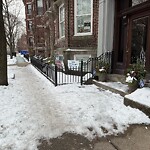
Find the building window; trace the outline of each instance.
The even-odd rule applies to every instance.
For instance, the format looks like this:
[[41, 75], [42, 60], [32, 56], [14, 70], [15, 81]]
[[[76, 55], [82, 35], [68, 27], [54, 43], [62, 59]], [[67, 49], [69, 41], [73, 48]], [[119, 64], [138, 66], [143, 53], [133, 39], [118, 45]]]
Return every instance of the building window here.
[[48, 0], [44, 3], [47, 3], [45, 4], [46, 6], [46, 10], [48, 10], [50, 6], [50, 4], [49, 0]]
[[37, 15], [42, 15], [43, 13], [43, 0], [37, 0]]
[[92, 19], [93, 15], [92, 16], [93, 12], [93, 0], [75, 0], [75, 34], [80, 35], [80, 34], [83, 35], [92, 34], [92, 23], [93, 17]]
[[145, 2], [149, 0], [132, 0], [132, 6], [134, 6]]
[[60, 37], [64, 37], [65, 35], [65, 11], [64, 4], [62, 4], [59, 8], [59, 35]]
[[27, 14], [30, 15], [31, 15], [32, 11], [32, 7], [31, 4], [27, 4]]
[[32, 21], [28, 21], [28, 30], [32, 31]]
[[29, 37], [28, 42], [29, 46], [33, 46], [33, 38], [31, 37]]

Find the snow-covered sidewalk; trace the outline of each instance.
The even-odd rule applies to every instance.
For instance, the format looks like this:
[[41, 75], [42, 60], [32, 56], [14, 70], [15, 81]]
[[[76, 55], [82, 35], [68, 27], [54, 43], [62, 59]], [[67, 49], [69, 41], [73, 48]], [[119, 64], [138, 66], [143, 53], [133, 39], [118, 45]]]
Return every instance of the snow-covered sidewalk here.
[[[139, 124], [143, 123], [150, 124], [150, 119], [146, 115], [139, 111], [139, 110], [124, 106], [123, 102], [123, 98], [121, 96], [102, 89], [100, 90], [94, 85], [85, 85], [82, 87], [78, 84], [73, 84], [55, 87], [41, 74], [31, 65], [25, 67], [21, 67], [13, 66], [8, 67], [9, 79], [9, 86], [0, 86], [0, 113], [1, 111], [0, 120], [0, 149], [5, 150], [11, 149], [12, 150], [35, 150], [38, 143], [38, 139], [45, 138], [53, 138], [59, 136], [65, 132], [71, 132], [81, 134], [90, 139], [94, 138], [96, 136], [103, 136], [111, 134], [116, 134], [122, 132], [127, 128], [129, 124]], [[10, 78], [12, 74], [15, 74], [15, 79]]]

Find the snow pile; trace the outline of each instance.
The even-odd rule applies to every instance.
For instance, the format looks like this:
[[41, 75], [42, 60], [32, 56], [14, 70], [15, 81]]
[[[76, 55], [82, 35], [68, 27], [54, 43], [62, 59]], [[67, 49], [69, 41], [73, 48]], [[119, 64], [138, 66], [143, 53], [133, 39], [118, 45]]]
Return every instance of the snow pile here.
[[8, 59], [11, 57], [8, 55], [7, 56], [7, 65], [15, 65], [17, 60], [16, 61], [16, 57], [12, 56], [14, 57], [12, 59]]
[[15, 74], [15, 79], [9, 78], [9, 86], [0, 86], [0, 113], [1, 111], [0, 120], [0, 149], [5, 150], [11, 149], [12, 150], [21, 150], [25, 149], [30, 150], [35, 150], [38, 143], [38, 139], [45, 138], [54, 138], [61, 135], [65, 132], [71, 132], [81, 134], [90, 139], [92, 139], [96, 136], [103, 136], [112, 134], [116, 134], [122, 132], [127, 128], [129, 124], [139, 124], [143, 123], [150, 124], [150, 119], [144, 114], [139, 110], [124, 106], [123, 102], [123, 98], [121, 96], [102, 89], [100, 90], [94, 85], [89, 85], [81, 86], [78, 84], [74, 84], [62, 86], [55, 87], [40, 73], [34, 68], [30, 64], [26, 67], [22, 67], [12, 66], [8, 67], [9, 74]]
[[135, 101], [139, 103], [147, 106], [150, 107], [150, 88], [146, 87], [144, 88], [138, 89], [134, 92], [128, 95], [126, 95], [126, 98], [128, 98]]
[[126, 92], [128, 91], [128, 85], [127, 84], [123, 84], [120, 82], [101, 82], [101, 84], [103, 84], [107, 86], [112, 87], [112, 88], [117, 89], [121, 91]]

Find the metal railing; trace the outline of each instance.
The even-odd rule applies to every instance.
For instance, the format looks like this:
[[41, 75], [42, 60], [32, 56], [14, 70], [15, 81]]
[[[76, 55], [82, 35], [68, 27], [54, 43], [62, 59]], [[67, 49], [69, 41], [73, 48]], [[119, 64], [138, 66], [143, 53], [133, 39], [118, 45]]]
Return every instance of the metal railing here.
[[87, 77], [89, 78], [90, 78], [90, 76], [86, 76], [86, 78], [84, 75], [86, 74], [85, 70], [84, 72], [83, 61], [81, 61], [81, 66], [80, 70], [79, 68], [68, 68], [65, 72], [65, 68], [61, 68], [57, 66], [58, 65], [44, 63], [40, 60], [33, 57], [31, 59], [31, 64], [37, 68], [40, 72], [56, 86], [59, 85], [75, 83], [81, 83], [81, 86], [86, 79], [87, 81]]
[[34, 66], [48, 79], [56, 86], [59, 85], [75, 83], [80, 83], [81, 85], [91, 78], [94, 78], [94, 73], [96, 69], [97, 68], [106, 67], [106, 68], [109, 73], [111, 72], [112, 60], [112, 52], [106, 52], [106, 53], [101, 55], [101, 56], [93, 58], [90, 58], [86, 61], [81, 60], [80, 65], [78, 68], [67, 68], [58, 66], [55, 64], [51, 64], [45, 63], [41, 60], [43, 59], [38, 59], [34, 57], [31, 58], [31, 62], [33, 66]]

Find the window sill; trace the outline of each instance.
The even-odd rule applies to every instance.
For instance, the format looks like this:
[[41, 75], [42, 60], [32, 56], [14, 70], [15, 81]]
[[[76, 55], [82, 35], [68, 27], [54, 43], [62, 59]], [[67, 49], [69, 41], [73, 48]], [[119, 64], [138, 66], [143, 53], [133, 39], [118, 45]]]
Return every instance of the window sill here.
[[65, 36], [63, 36], [58, 39], [60, 40], [65, 39]]
[[93, 34], [91, 33], [78, 33], [74, 34], [74, 36], [89, 36]]

